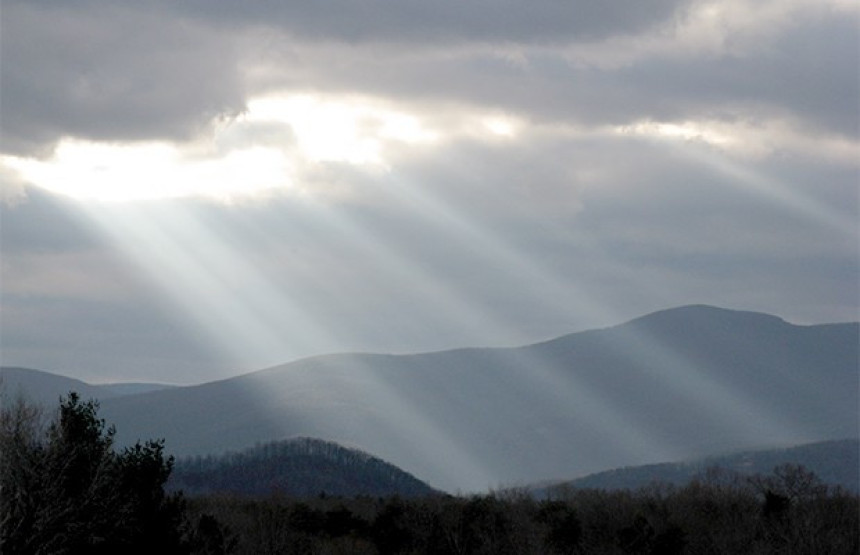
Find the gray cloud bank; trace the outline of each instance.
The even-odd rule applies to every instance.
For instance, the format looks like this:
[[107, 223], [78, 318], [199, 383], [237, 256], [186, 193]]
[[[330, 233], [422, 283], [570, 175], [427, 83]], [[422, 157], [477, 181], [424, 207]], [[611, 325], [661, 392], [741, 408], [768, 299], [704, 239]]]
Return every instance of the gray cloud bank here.
[[[775, 13], [744, 13], [744, 27], [726, 16], [700, 32], [718, 35], [702, 43], [682, 31], [708, 3], [658, 2], [447, 2], [197, 3], [5, 2], [3, 16], [3, 117], [4, 150], [47, 149], [57, 137], [70, 136], [107, 140], [161, 138], [186, 139], [203, 132], [216, 116], [230, 117], [243, 110], [248, 97], [266, 87], [363, 92], [394, 98], [486, 105], [545, 120], [621, 124], [637, 119], [796, 117], [804, 124], [848, 136], [856, 136], [860, 90], [855, 63], [858, 40], [857, 11], [842, 12], [807, 2], [767, 3]], [[726, 10], [745, 3], [725, 2]]]
[[[290, 92], [379, 99], [442, 128], [466, 114], [496, 113], [524, 123], [511, 140], [476, 138], [467, 131], [434, 148], [392, 147], [392, 164], [380, 173], [331, 159], [298, 164], [309, 190], [345, 192], [311, 199], [286, 195], [237, 205], [150, 203], [128, 213], [154, 230], [135, 239], [129, 221], [89, 221], [86, 208], [29, 187], [25, 200], [2, 206], [2, 362], [68, 371], [88, 379], [147, 378], [190, 383], [317, 353], [348, 350], [413, 351], [468, 345], [510, 345], [619, 321], [673, 305], [697, 302], [767, 311], [801, 323], [857, 319], [857, 239], [858, 11], [845, 3], [794, 2], [731, 2], [316, 2], [312, 3], [148, 2], [4, 2], [2, 14], [1, 154], [46, 158], [65, 137], [111, 142], [168, 140], [184, 146], [213, 136], [263, 94]], [[164, 244], [224, 299], [203, 297], [204, 286], [169, 268], [146, 269], [141, 253], [155, 245], [155, 231], [171, 240]], [[273, 336], [231, 358], [211, 347], [214, 339], [241, 344], [253, 319], [270, 326]], [[649, 123], [690, 124], [691, 137], [647, 135]], [[295, 136], [287, 126], [273, 126], [254, 140], [294, 145]], [[2, 172], [7, 197], [21, 185]], [[236, 321], [215, 321], [238, 307]]]

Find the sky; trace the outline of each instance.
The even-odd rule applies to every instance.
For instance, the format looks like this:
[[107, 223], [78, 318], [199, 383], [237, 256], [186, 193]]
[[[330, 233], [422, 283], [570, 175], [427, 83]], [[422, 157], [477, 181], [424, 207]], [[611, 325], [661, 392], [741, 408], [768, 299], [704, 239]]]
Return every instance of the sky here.
[[117, 381], [204, 382], [333, 351], [407, 353], [471, 346], [516, 346], [615, 323], [686, 303], [769, 312], [801, 325], [858, 320], [858, 177], [860, 173], [860, 4], [853, 0], [655, 0], [644, 2], [546, 0], [246, 2], [210, 0], [128, 2], [3, 0], [0, 20], [0, 364], [42, 369], [98, 383]]

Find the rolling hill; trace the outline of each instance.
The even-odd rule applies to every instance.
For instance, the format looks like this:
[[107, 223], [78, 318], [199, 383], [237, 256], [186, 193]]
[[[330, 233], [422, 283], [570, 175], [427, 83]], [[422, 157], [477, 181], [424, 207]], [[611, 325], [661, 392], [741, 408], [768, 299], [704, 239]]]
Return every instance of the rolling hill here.
[[310, 438], [298, 438], [259, 445], [241, 452], [227, 453], [217, 457], [191, 457], [178, 460], [168, 482], [169, 490], [181, 490], [190, 496], [213, 493], [252, 496], [284, 495], [290, 497], [314, 497], [320, 494], [345, 497], [364, 496], [392, 496], [410, 497], [430, 495], [436, 492], [426, 484], [390, 464], [361, 451], [345, 448], [334, 443]]
[[656, 482], [678, 486], [684, 486], [694, 479], [705, 476], [710, 469], [717, 469], [744, 477], [755, 475], [770, 475], [776, 467], [786, 464], [801, 465], [813, 472], [824, 483], [831, 486], [838, 486], [855, 493], [860, 491], [860, 442], [856, 439], [818, 442], [781, 449], [742, 452], [710, 457], [691, 461], [658, 464], [619, 468], [601, 472], [535, 490], [537, 495], [542, 496], [556, 488], [592, 488], [605, 490], [642, 488]]
[[303, 436], [321, 438], [372, 453], [441, 489], [475, 491], [495, 487], [574, 477], [618, 467], [689, 459], [733, 451], [778, 447], [858, 436], [858, 324], [797, 326], [770, 315], [700, 306], [688, 306], [655, 313], [615, 327], [572, 334], [539, 344], [503, 349], [468, 349], [411, 355], [345, 354], [314, 357], [217, 382], [103, 399], [102, 415], [117, 426], [119, 441], [132, 442], [139, 438], [165, 437], [168, 450], [181, 457], [245, 449], [257, 443]]

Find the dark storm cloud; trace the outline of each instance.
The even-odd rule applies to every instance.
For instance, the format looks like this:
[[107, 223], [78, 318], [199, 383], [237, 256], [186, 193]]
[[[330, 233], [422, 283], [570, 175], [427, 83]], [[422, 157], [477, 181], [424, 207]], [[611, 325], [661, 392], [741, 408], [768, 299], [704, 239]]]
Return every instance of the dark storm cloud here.
[[419, 0], [388, 1], [384, 0], [332, 0], [317, 2], [269, 2], [261, 0], [238, 3], [227, 1], [199, 1], [163, 4], [170, 9], [230, 25], [245, 22], [277, 26], [288, 34], [310, 40], [360, 41], [380, 41], [402, 43], [449, 41], [460, 42], [551, 42], [598, 38], [613, 34], [637, 31], [668, 18], [684, 0], [653, 0], [633, 3], [616, 0], [577, 0], [573, 1], [541, 0], [526, 2], [515, 0], [481, 0], [466, 2], [455, 0], [441, 0], [434, 2]]
[[244, 106], [244, 96], [237, 72], [237, 63], [229, 41], [191, 21], [178, 19], [169, 14], [115, 5], [87, 5], [82, 10], [72, 3], [30, 3], [6, 2], [2, 8], [2, 65], [3, 102], [0, 114], [4, 151], [17, 153], [42, 152], [61, 137], [68, 136], [97, 140], [187, 139], [211, 124], [213, 118], [241, 110]]
[[[188, 139], [205, 128], [215, 117], [232, 115], [244, 108], [243, 66], [254, 63], [235, 52], [237, 37], [250, 34], [263, 42], [288, 37], [312, 43], [351, 41], [393, 41], [395, 51], [406, 45], [487, 42], [543, 42], [597, 37], [639, 29], [667, 17], [678, 3], [670, 0], [642, 3], [582, 1], [574, 3], [471, 2], [446, 2], [343, 2], [237, 3], [227, 2], [108, 4], [97, 2], [5, 2], [2, 20], [3, 94], [2, 126], [5, 152], [45, 154], [58, 137], [69, 136], [98, 140]], [[288, 77], [291, 68], [280, 68]]]
[[63, 135], [102, 140], [189, 139], [205, 131], [214, 120], [241, 112], [248, 98], [267, 88], [356, 92], [420, 102], [450, 102], [508, 110], [539, 120], [618, 125], [641, 119], [780, 117], [790, 114], [812, 127], [851, 136], [857, 131], [859, 87], [856, 66], [858, 27], [854, 14], [804, 8], [795, 14], [799, 19], [776, 30], [773, 37], [740, 49], [685, 55], [686, 44], [679, 42], [673, 55], [663, 52], [612, 67], [572, 59], [564, 49], [590, 43], [597, 49], [625, 48], [634, 55], [638, 42], [612, 44], [613, 38], [670, 34], [691, 2], [457, 2], [342, 2], [302, 3], [162, 2], [124, 5], [83, 2], [5, 3], [3, 18], [3, 108], [0, 114], [5, 152], [42, 152]]

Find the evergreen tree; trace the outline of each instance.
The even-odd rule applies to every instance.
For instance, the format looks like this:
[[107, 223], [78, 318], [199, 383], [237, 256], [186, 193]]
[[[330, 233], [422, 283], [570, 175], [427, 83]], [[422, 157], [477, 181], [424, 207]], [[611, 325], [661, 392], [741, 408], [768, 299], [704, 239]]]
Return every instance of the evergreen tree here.
[[98, 405], [95, 401], [82, 402], [74, 391], [61, 401], [57, 416], [43, 433], [37, 421], [37, 412], [22, 402], [0, 412], [0, 553], [33, 554], [120, 553], [187, 553], [182, 538], [182, 497], [166, 495], [163, 488], [173, 464], [172, 458], [165, 459], [162, 440], [139, 443], [118, 453], [113, 448], [115, 430], [97, 417]]

